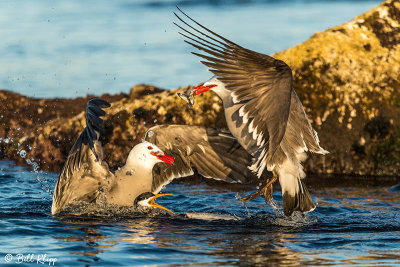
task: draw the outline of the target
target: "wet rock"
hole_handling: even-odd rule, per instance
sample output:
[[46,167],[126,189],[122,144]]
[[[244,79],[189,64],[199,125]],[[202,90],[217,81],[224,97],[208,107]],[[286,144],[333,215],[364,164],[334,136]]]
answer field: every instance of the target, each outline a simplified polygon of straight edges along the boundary
[[[325,156],[311,155],[304,165],[309,172],[322,173],[384,175],[398,175],[400,168],[400,117],[400,5],[398,0],[387,0],[377,7],[343,24],[313,35],[309,40],[273,56],[286,61],[293,71],[294,87],[302,101],[314,128],[318,131],[322,146],[332,153]],[[113,103],[107,112],[104,123],[105,132],[102,138],[106,159],[112,168],[122,165],[131,148],[142,139],[148,128],[160,124],[179,124],[200,125],[209,127],[226,128],[225,120],[221,103],[218,97],[212,92],[198,96],[193,109],[189,109],[184,101],[177,96],[177,92],[184,93],[194,87],[187,87],[166,91],[151,85],[139,85],[132,87],[129,95],[109,96],[105,98]],[[5,158],[18,160],[18,156],[12,154],[14,150],[25,149],[28,157],[40,160],[41,168],[59,171],[69,151],[85,124],[83,111],[88,97],[73,100],[53,99],[33,99],[5,91],[0,91],[0,113],[6,118],[0,119],[0,137],[10,137],[14,140],[6,144],[0,141],[0,154]]]

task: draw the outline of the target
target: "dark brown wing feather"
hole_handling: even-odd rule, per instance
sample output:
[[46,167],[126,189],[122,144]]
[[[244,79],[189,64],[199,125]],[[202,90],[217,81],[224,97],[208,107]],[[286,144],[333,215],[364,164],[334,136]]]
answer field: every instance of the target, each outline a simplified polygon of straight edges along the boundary
[[191,18],[178,8],[184,16],[194,23],[194,27],[175,14],[178,18],[187,28],[175,24],[184,32],[180,33],[187,38],[186,42],[207,54],[192,53],[207,60],[200,62],[209,67],[211,72],[215,74],[217,78],[225,84],[226,88],[230,91],[235,102],[246,101],[243,112],[247,114],[248,122],[253,121],[252,125],[257,134],[262,134],[265,138],[269,137],[267,162],[268,165],[273,165],[274,161],[273,157],[285,133],[290,109],[292,86],[292,72],[289,66],[282,61],[263,54],[258,53],[242,47],[208,29]]
[[72,148],[65,162],[62,170],[56,184],[54,191],[52,209],[52,214],[58,213],[68,204],[76,200],[84,200],[89,202],[93,200],[96,196],[98,189],[103,186],[109,175],[108,165],[102,161],[103,154],[101,144],[98,140],[102,131],[101,124],[104,121],[98,117],[106,115],[102,108],[110,107],[109,103],[99,98],[94,98],[88,101],[86,112],[86,127],[79,136]]
[[159,191],[161,187],[175,178],[183,177],[193,175],[195,171],[206,178],[210,178],[232,183],[247,183],[251,181],[255,181],[257,178],[247,167],[251,165],[252,159],[251,155],[244,150],[233,136],[229,132],[213,129],[207,129],[203,127],[183,125],[164,125],[152,127],[146,134],[145,140],[156,145],[166,153],[174,157],[175,161],[173,165],[169,165],[162,163],[157,164],[153,170],[153,181],[152,190]]

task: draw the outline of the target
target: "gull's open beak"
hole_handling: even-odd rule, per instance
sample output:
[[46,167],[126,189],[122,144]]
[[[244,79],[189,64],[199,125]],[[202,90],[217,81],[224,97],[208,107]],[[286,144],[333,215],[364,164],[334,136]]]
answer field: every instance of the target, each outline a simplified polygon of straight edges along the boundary
[[151,197],[149,201],[148,200],[148,204],[155,208],[157,208],[162,209],[174,214],[175,213],[170,210],[160,205],[155,202],[155,199],[162,196],[173,195],[171,194],[165,193],[163,194],[156,194],[155,196]]
[[173,157],[158,151],[159,152],[151,152],[151,156],[152,155],[165,162],[170,165],[174,163],[174,159]]
[[207,86],[205,86],[202,84],[194,88],[192,92],[190,93],[197,96],[198,95],[204,92],[206,92],[212,89],[212,88],[217,86],[216,84],[212,84]]

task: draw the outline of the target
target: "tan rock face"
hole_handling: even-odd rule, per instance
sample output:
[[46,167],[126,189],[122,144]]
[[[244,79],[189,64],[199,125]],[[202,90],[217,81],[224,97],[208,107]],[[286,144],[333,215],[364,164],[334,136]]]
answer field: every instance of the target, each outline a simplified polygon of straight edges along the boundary
[[[313,35],[310,39],[303,43],[274,55],[286,62],[292,67],[294,74],[294,87],[302,101],[310,118],[319,134],[323,147],[332,152],[323,158],[316,156],[311,157],[307,164],[308,170],[315,172],[325,172],[357,174],[390,174],[397,175],[400,161],[400,153],[392,151],[396,147],[394,139],[398,138],[400,97],[400,2],[395,0],[382,2],[379,6],[344,24]],[[379,133],[371,132],[371,126]]]
[[[390,0],[344,24],[313,35],[308,41],[273,56],[285,61],[294,71],[294,87],[305,107],[314,128],[318,131],[322,146],[331,152],[328,156],[313,155],[306,161],[306,170],[318,173],[397,175],[400,168],[400,27],[400,1]],[[103,139],[106,159],[112,167],[122,165],[130,149],[141,140],[147,129],[156,124],[186,124],[222,128],[226,127],[221,102],[213,92],[203,94],[196,98],[196,103],[192,111],[176,94],[191,89],[183,88],[167,91],[151,85],[138,85],[132,88],[129,95],[108,96],[107,100],[112,101],[112,107],[108,109],[104,124],[105,132]],[[24,148],[32,147],[28,152],[28,156],[40,161],[41,169],[59,171],[66,156],[80,132],[84,127],[84,109],[87,98],[72,100],[45,100],[33,99],[0,90],[0,114],[4,114],[8,119],[0,119],[0,137],[14,137],[11,143],[0,142],[2,158],[19,159],[14,152]]]

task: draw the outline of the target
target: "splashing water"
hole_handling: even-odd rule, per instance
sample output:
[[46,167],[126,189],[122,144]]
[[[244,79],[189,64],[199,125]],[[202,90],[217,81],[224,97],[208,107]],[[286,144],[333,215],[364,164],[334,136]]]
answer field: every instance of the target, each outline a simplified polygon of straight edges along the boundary
[[284,215],[283,211],[279,208],[279,206],[275,200],[274,201],[273,197],[272,195],[269,202],[268,202],[273,209],[275,214],[275,215],[280,217],[284,216]]
[[36,180],[39,182],[43,191],[48,193],[52,198],[53,194],[53,193],[47,180],[44,176],[42,178],[39,174],[40,172],[40,168],[38,163],[33,160],[35,159],[27,159],[26,156],[27,154],[25,150],[19,150],[18,153],[19,154],[21,158],[25,159],[26,163],[30,166],[32,166],[33,170],[35,173]]
[[[241,201],[244,206],[246,210],[248,218],[249,217],[253,216],[252,215],[249,210],[246,204],[245,205],[245,201]],[[242,199],[241,198],[240,194],[238,193],[237,192],[235,198],[238,200]]]
[[[47,180],[44,176],[42,177],[38,174],[40,174],[40,169],[39,165],[33,158],[29,159],[27,158],[27,154],[26,150],[22,149],[20,149],[21,145],[20,143],[17,143],[17,148],[16,149],[17,153],[20,157],[24,159],[27,164],[32,167],[35,174],[36,179],[40,184],[43,192],[47,192],[52,198],[53,194],[53,193],[49,184]],[[13,138],[7,137],[5,138],[0,138],[0,143],[4,142],[6,144],[13,144]],[[29,150],[33,149],[31,148],[33,147],[29,146]],[[19,127],[18,130],[20,129]]]

